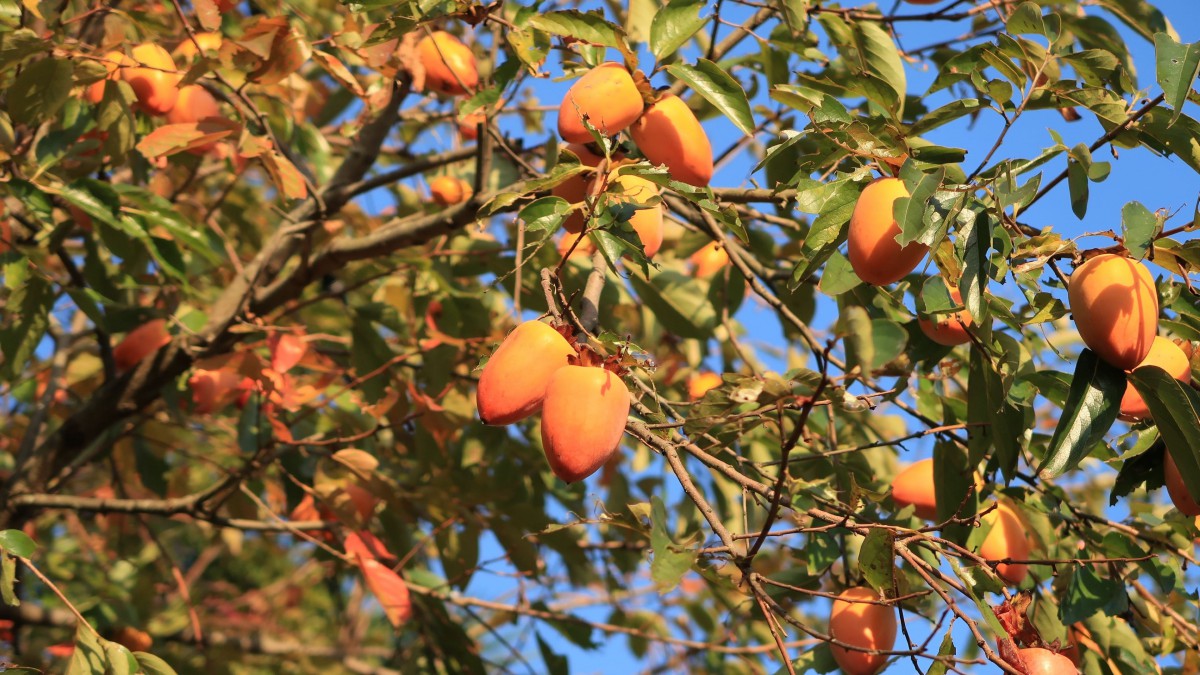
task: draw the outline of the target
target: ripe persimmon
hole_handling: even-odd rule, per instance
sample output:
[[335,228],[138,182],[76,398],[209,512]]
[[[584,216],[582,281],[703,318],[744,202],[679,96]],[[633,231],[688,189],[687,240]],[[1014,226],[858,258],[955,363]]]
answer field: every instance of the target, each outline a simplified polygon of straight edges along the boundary
[[[973,325],[971,314],[965,308],[949,314],[939,314],[932,318],[918,318],[918,324],[921,330],[930,340],[945,346],[954,346],[968,343],[971,339],[969,330]],[[956,288],[950,288],[951,299],[959,306],[963,303],[960,291]]]
[[1115,367],[1127,370],[1135,368],[1149,354],[1157,329],[1159,310],[1158,295],[1152,278],[1146,267],[1126,257],[1113,254],[1103,254],[1091,258],[1075,269],[1068,283],[1068,298],[1073,318],[1083,342],[1101,359]]
[[618,375],[601,367],[568,365],[554,371],[546,388],[542,412],[541,437],[545,454],[553,472],[566,483],[574,483],[588,477],[606,463],[618,449],[623,434],[630,405],[628,388]]
[[474,54],[469,47],[452,34],[442,31],[436,31],[418,41],[417,50],[418,56],[425,71],[425,89],[453,96],[466,94],[474,91],[479,83],[478,68]]
[[[647,258],[652,258],[660,249],[663,238],[663,209],[660,203],[635,210],[628,221],[640,238]],[[628,175],[621,175],[612,179],[609,185],[610,204],[614,203],[644,205],[659,195],[658,185],[649,180],[638,176]]]
[[689,399],[694,401],[703,398],[708,391],[720,386],[723,382],[721,375],[710,371],[705,371],[694,375],[687,381],[687,388]]
[[725,248],[714,241],[706,245],[691,255],[689,260],[693,264],[695,277],[704,278],[715,274],[729,264],[730,258]]
[[99,104],[103,98],[107,81],[121,78],[121,73],[117,71],[124,66],[133,65],[133,61],[122,52],[113,50],[103,54],[102,62],[107,72],[105,79],[93,83],[87,86],[84,93],[84,99],[94,105]]
[[1075,665],[1067,656],[1042,648],[1033,647],[1017,650],[1026,667],[1026,675],[1075,675],[1078,671]]
[[856,274],[866,283],[879,286],[894,283],[913,271],[928,252],[928,247],[918,242],[911,242],[903,247],[895,240],[901,231],[893,216],[893,205],[897,199],[910,197],[903,181],[897,178],[881,178],[871,183],[863,190],[854,207],[850,221],[848,239],[849,261]]
[[[551,194],[562,198],[573,205],[582,203],[596,184],[595,172],[572,176],[551,189]],[[595,154],[585,145],[581,143],[566,144],[566,149],[579,158],[581,164],[590,167],[597,167],[604,160],[604,156]],[[581,208],[572,211],[563,224],[564,229],[569,233],[578,233],[582,231],[585,225],[584,213]]]
[[151,115],[162,116],[169,112],[176,104],[179,93],[178,85],[181,79],[174,62],[169,53],[160,45],[153,43],[143,43],[133,48],[131,58],[138,66],[121,68],[121,78],[128,82],[136,95],[138,108]]
[[477,405],[481,419],[485,424],[494,425],[508,424],[525,418],[541,409],[547,386],[554,372],[568,364],[568,357],[576,354],[575,348],[556,329],[540,321],[532,320],[518,325],[504,340],[485,365],[479,379],[476,395]]
[[[1001,502],[998,507],[983,516],[983,522],[991,527],[979,551],[980,556],[991,561],[1008,559],[1015,560],[1027,560],[1031,549],[1026,527],[1017,513],[1005,503]],[[1018,585],[1024,580],[1028,572],[1027,563],[1000,563],[996,568],[997,574],[1009,584]]]
[[1168,493],[1175,507],[1183,514],[1189,516],[1200,516],[1200,505],[1190,492],[1179,471],[1178,467],[1169,450],[1165,453],[1164,466],[1164,478]]
[[486,115],[481,112],[476,112],[459,118],[457,125],[460,136],[463,140],[472,141],[477,139],[478,135],[478,125],[486,122]]
[[[1156,335],[1146,356],[1137,367],[1154,365],[1161,368],[1174,378],[1185,383],[1191,383],[1191,367],[1187,354],[1172,340]],[[1142,396],[1132,384],[1128,384],[1120,404],[1120,417],[1127,421],[1150,418],[1151,414]]]
[[118,373],[129,370],[142,360],[170,342],[171,338],[165,319],[154,319],[139,326],[128,333],[112,350],[115,366]]
[[[879,594],[867,587],[855,587],[844,590],[833,603],[829,623],[829,634],[836,640],[862,649],[890,651],[894,645],[898,627],[895,612],[890,606],[875,603],[880,600]],[[846,675],[874,675],[880,671],[889,658],[886,654],[872,654],[832,644],[831,650],[835,660]]]
[[594,68],[584,75],[569,89],[560,106],[558,118],[559,135],[566,141],[573,143],[586,143],[594,141],[583,122],[584,117],[603,135],[614,135],[627,128],[637,120],[644,108],[644,101],[632,77],[622,64],[614,62],[606,62]]
[[630,128],[630,135],[650,163],[666,165],[669,173],[673,179],[698,187],[709,185],[714,169],[713,155],[710,141],[699,121],[685,102],[677,96],[667,93],[646,109]]
[[910,505],[914,506],[917,517],[932,521],[937,520],[937,511],[934,481],[934,468],[932,458],[912,463],[898,474],[892,482],[892,498],[898,508],[904,508]]
[[435,203],[444,207],[462,203],[469,199],[473,192],[471,185],[461,178],[449,176],[439,176],[430,180],[429,184],[432,198]]
[[194,39],[186,38],[175,47],[174,55],[182,61],[184,65],[189,65],[199,57],[209,52],[215,52],[220,50],[223,42],[222,34],[215,32],[199,32],[194,35]]

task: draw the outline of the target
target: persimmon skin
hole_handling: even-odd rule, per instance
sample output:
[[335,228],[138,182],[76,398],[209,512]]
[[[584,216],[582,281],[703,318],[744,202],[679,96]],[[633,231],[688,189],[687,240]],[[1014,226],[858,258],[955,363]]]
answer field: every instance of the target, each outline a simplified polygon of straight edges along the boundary
[[478,86],[479,78],[476,59],[471,49],[452,34],[442,31],[436,31],[420,40],[417,46],[417,52],[425,71],[425,89],[452,96],[459,96],[473,92]]
[[476,393],[477,406],[482,422],[491,425],[505,425],[521,420],[539,411],[542,407],[547,385],[555,371],[568,365],[568,357],[576,353],[570,343],[555,329],[540,321],[532,320],[520,324],[508,335],[483,368]]
[[694,401],[702,399],[708,391],[720,386],[723,382],[721,375],[713,372],[702,372],[696,374],[688,380],[687,387],[689,399]]
[[162,116],[168,113],[176,104],[179,92],[178,85],[182,76],[176,72],[175,64],[169,53],[160,45],[153,43],[144,43],[133,48],[131,56],[134,62],[141,65],[121,69],[121,78],[128,82],[136,95],[138,108],[153,116]]
[[894,283],[913,271],[920,263],[928,251],[928,247],[918,242],[912,242],[902,248],[894,239],[902,232],[893,217],[893,204],[897,199],[910,197],[903,181],[897,178],[881,178],[868,185],[857,200],[850,221],[848,239],[850,263],[856,274],[866,283],[878,286]]
[[1073,318],[1083,342],[1101,359],[1115,367],[1127,370],[1135,368],[1149,354],[1157,329],[1159,310],[1158,297],[1152,277],[1146,267],[1128,258],[1113,254],[1103,254],[1091,258],[1075,269],[1068,283],[1068,298]]
[[937,510],[934,480],[934,467],[932,458],[912,463],[896,476],[892,484],[892,498],[900,510],[910,505],[914,506],[917,517],[930,521],[937,521]]
[[[647,258],[653,258],[660,248],[663,240],[663,210],[660,203],[646,208],[640,208],[635,211],[628,221],[640,238]],[[659,195],[658,185],[647,179],[631,175],[623,175],[613,178],[609,188],[611,202],[635,204],[643,204]]]
[[[1192,382],[1190,361],[1184,351],[1172,340],[1156,335],[1146,356],[1137,367],[1153,365],[1161,368],[1174,378],[1186,384]],[[1128,384],[1120,404],[1120,417],[1127,422],[1150,418],[1151,414],[1147,405],[1142,396],[1132,384]]]
[[[864,601],[874,601],[880,599],[876,592],[866,587],[855,587],[842,592],[833,603],[829,624],[829,633],[836,640],[865,649],[890,650],[894,645],[897,633],[897,620],[893,609],[886,605],[872,604]],[[846,675],[876,675],[890,658],[884,654],[870,654],[831,644],[831,650],[835,660]]]
[[469,199],[473,192],[471,185],[461,178],[446,176],[440,176],[433,179],[429,183],[432,199],[437,205],[445,207],[462,203]]
[[554,474],[569,484],[585,479],[599,469],[616,453],[623,435],[630,405],[628,388],[617,374],[598,367],[568,365],[555,371],[546,387],[542,413],[541,434],[544,452]]
[[701,278],[712,276],[729,264],[730,260],[728,253],[723,246],[718,246],[717,242],[711,242],[690,255],[690,261],[694,267],[694,277]]
[[221,34],[216,32],[197,32],[194,41],[190,38],[185,39],[174,49],[174,55],[186,65],[190,64],[205,53],[220,50],[223,43],[223,38]]
[[120,644],[128,649],[132,652],[147,652],[153,645],[153,640],[151,636],[144,631],[128,626],[122,626],[114,631],[111,638],[113,642]]
[[[597,178],[594,172],[573,176],[551,189],[551,194],[562,198],[573,205],[583,202],[595,185]],[[578,157],[582,166],[598,167],[605,158],[592,152],[586,145],[579,143],[566,144],[565,148]],[[582,231],[585,225],[584,213],[581,208],[571,212],[562,225],[568,233],[576,234]]]
[[606,62],[594,68],[584,75],[569,89],[560,106],[558,118],[558,128],[560,136],[569,143],[592,143],[593,138],[583,123],[583,115],[587,116],[590,124],[602,134],[611,136],[624,130],[634,123],[643,112],[644,101],[632,77],[622,64],[614,62]]
[[486,115],[481,112],[476,112],[465,116],[459,119],[457,126],[461,138],[466,141],[473,141],[478,139],[478,125],[486,122]]
[[1020,649],[1018,652],[1025,664],[1028,675],[1076,675],[1078,671],[1074,663],[1066,656],[1046,649],[1033,647]]
[[1169,495],[1177,510],[1187,516],[1193,517],[1200,516],[1200,504],[1190,494],[1176,463],[1169,450],[1165,453],[1164,466],[1164,475],[1166,487]]
[[124,66],[134,65],[131,59],[122,52],[113,50],[103,54],[103,64],[107,71],[105,79],[92,83],[85,88],[84,99],[93,105],[98,105],[103,98],[107,81],[116,79],[120,77],[118,70]]
[[[992,527],[980,548],[979,555],[987,560],[1000,560],[1004,559],[1023,560],[1029,559],[1031,547],[1026,534],[1026,527],[1016,512],[1002,501],[997,507],[982,518]],[[1019,585],[1028,574],[1028,565],[1020,563],[1002,563],[996,566],[996,573],[1006,582],[1012,585]]]
[[172,124],[195,123],[207,118],[221,116],[219,105],[217,101],[202,85],[188,85],[180,89],[176,105],[166,115],[167,122]]
[[164,319],[154,319],[137,327],[128,333],[113,349],[113,357],[115,366],[118,373],[130,370],[145,358],[170,342],[171,338]]
[[[919,328],[930,340],[944,346],[955,346],[969,343],[971,339],[969,330],[973,325],[972,316],[965,308],[949,314],[940,314],[932,318],[922,318],[918,319]],[[956,305],[961,305],[963,301],[959,289],[951,287],[950,294]]]
[[714,169],[712,146],[699,121],[685,102],[674,94],[667,94],[648,107],[629,129],[631,137],[648,160],[654,165],[665,164],[672,178],[697,187],[705,187],[710,183]]

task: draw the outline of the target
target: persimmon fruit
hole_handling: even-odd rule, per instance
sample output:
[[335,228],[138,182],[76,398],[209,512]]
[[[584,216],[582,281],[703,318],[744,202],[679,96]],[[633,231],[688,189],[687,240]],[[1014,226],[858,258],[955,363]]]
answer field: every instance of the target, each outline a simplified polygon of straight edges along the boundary
[[[965,344],[971,341],[969,329],[973,326],[971,314],[965,308],[952,313],[942,314],[927,318],[923,317],[918,319],[918,325],[922,332],[931,340],[941,345],[948,346],[955,346]],[[956,305],[961,305],[963,301],[959,289],[951,287],[950,294]]]
[[95,106],[102,101],[107,81],[121,78],[119,70],[124,66],[133,65],[133,61],[122,52],[113,50],[103,54],[102,62],[107,72],[105,79],[93,83],[87,86],[84,93],[84,99]]
[[554,371],[546,388],[542,412],[541,434],[544,452],[554,474],[567,483],[575,483],[589,476],[600,468],[616,453],[623,435],[630,404],[628,388],[618,375],[601,367],[568,365]]
[[[829,623],[829,634],[836,640],[862,649],[879,650],[890,650],[894,645],[897,634],[897,621],[894,610],[887,605],[875,604],[880,598],[876,592],[866,587],[854,587],[843,591],[833,603]],[[835,644],[830,647],[835,660],[846,675],[874,675],[882,669],[889,657],[885,654],[871,654],[846,648]]]
[[1125,370],[1133,369],[1146,358],[1152,346],[1157,329],[1159,305],[1154,281],[1146,267],[1126,257],[1113,254],[1102,254],[1091,258],[1075,269],[1068,283],[1068,298],[1073,318],[1083,342],[1101,359],[1113,366]]
[[548,384],[555,371],[568,365],[568,357],[575,355],[575,348],[555,329],[541,321],[531,320],[518,325],[504,340],[485,365],[479,379],[476,395],[477,406],[481,420],[488,425],[505,425],[525,418],[541,409]]
[[690,256],[690,261],[694,267],[694,275],[698,278],[705,278],[715,274],[729,264],[730,260],[728,253],[723,246],[719,246],[717,242],[710,242]]
[[853,210],[849,226],[848,245],[850,264],[860,279],[869,284],[880,286],[894,283],[913,271],[928,252],[928,247],[918,242],[911,242],[903,247],[895,240],[901,231],[893,216],[893,205],[897,199],[910,197],[903,181],[897,178],[881,178],[868,185],[860,195]]
[[[1155,335],[1148,353],[1138,366],[1156,366],[1161,368],[1174,378],[1186,384],[1191,382],[1191,367],[1187,354],[1172,340]],[[1120,415],[1126,422],[1149,418],[1151,414],[1145,400],[1132,384],[1128,384],[1120,403]]]
[[631,137],[648,160],[655,165],[664,164],[672,178],[697,187],[704,187],[709,184],[714,170],[712,147],[707,135],[695,115],[683,100],[672,94],[667,94],[648,107],[629,129]]
[[[1026,527],[1016,512],[1002,501],[997,508],[987,513],[983,518],[984,523],[992,526],[980,548],[979,555],[987,560],[1025,560],[1029,558],[1031,548],[1026,531]],[[996,568],[996,572],[1003,580],[1012,585],[1019,585],[1029,573],[1027,563],[999,563]]]
[[1176,508],[1185,515],[1194,517],[1200,515],[1200,505],[1189,491],[1174,459],[1169,450],[1165,453],[1164,466],[1164,477],[1167,490],[1170,497]]
[[708,391],[720,386],[723,382],[721,375],[710,371],[705,371],[694,375],[687,381],[687,388],[689,399],[695,401],[703,398]]
[[208,52],[220,51],[223,41],[222,34],[215,32],[199,32],[194,34],[194,39],[186,38],[175,48],[174,55],[181,60],[185,65],[189,65],[199,57]]
[[[572,176],[551,189],[551,194],[562,198],[572,204],[578,204],[583,202],[596,183],[595,173],[586,173]],[[594,153],[585,145],[581,143],[571,143],[564,147],[577,157],[583,166],[596,167],[604,160],[604,156]],[[585,225],[584,211],[580,208],[572,211],[563,224],[564,229],[569,233],[578,233],[582,231]]]
[[913,463],[898,473],[892,483],[892,497],[897,506],[902,509],[910,505],[915,507],[917,517],[934,522],[937,518],[937,510],[934,479],[934,465],[932,459],[925,459]]
[[139,326],[128,333],[113,349],[113,358],[117,372],[124,372],[129,370],[142,360],[170,342],[171,338],[165,319],[154,319]]
[[[656,204],[643,208],[637,208],[628,221],[640,238],[647,258],[653,258],[660,248],[663,240],[663,210],[661,204]],[[628,175],[621,175],[612,179],[609,186],[610,203],[631,204],[643,205],[659,195],[659,188],[654,182],[638,176]]]
[[479,81],[477,62],[471,49],[452,34],[442,31],[436,31],[418,41],[417,53],[425,72],[425,89],[452,96],[464,95],[472,92],[477,88]]
[[472,187],[468,182],[461,178],[449,176],[439,176],[432,179],[429,183],[432,199],[437,204],[444,207],[464,203],[473,193]]
[[176,104],[179,93],[178,85],[181,79],[174,62],[169,53],[160,45],[153,43],[143,43],[133,48],[131,58],[138,66],[121,68],[121,77],[130,84],[137,98],[137,107],[150,115],[159,116],[167,114]]
[[1042,648],[1033,647],[1017,650],[1026,667],[1027,675],[1075,675],[1078,671],[1074,663],[1067,656]]
[[571,86],[560,106],[558,118],[559,135],[566,141],[572,143],[588,143],[594,140],[582,121],[584,117],[603,135],[613,135],[627,128],[636,121],[643,112],[644,101],[632,77],[622,64],[614,62],[606,62],[592,69]]

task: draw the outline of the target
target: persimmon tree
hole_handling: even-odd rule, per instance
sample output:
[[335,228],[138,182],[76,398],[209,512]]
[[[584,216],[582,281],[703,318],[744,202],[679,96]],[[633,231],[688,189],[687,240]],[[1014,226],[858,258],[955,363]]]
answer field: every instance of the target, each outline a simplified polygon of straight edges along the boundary
[[[1191,108],[1200,55],[1147,0],[954,0],[900,3],[764,2],[494,3],[25,0],[0,11],[0,279],[0,479],[0,643],[8,665],[72,673],[592,671],[578,656],[614,641],[649,670],[833,672],[1196,672],[1200,667],[1196,540],[1200,493],[1200,393],[1191,386],[1200,304],[1189,275],[1200,262],[1190,195],[1146,206],[1132,187],[1120,214],[1088,211],[1090,194],[1122,160],[1151,157],[1162,180],[1193,186],[1200,167],[1200,124]],[[1153,72],[1134,67],[1134,46],[1154,55]],[[1038,216],[1057,202],[1063,223]]]

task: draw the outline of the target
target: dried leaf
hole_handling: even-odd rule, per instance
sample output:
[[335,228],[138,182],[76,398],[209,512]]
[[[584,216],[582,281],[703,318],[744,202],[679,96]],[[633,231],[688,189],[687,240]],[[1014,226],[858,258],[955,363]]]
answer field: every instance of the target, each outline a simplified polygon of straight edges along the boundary
[[411,618],[412,609],[409,591],[405,583],[397,573],[375,560],[358,553],[356,557],[368,588],[380,602],[388,619],[394,627],[398,628]]
[[171,124],[160,127],[143,138],[135,147],[148,159],[168,156],[196,148],[207,146],[240,131],[240,125],[228,119],[213,117],[193,123]]

